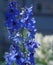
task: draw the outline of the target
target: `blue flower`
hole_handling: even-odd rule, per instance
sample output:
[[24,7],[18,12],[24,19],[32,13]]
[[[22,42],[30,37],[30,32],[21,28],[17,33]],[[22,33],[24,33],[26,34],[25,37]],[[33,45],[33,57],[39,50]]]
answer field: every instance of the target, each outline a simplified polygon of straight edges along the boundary
[[31,62],[31,65],[35,65],[34,60],[34,55],[29,57],[29,61]]
[[16,53],[18,49],[18,54],[20,50],[20,49],[18,45],[13,43],[10,47],[10,52],[12,52]]
[[25,59],[20,51],[15,57],[16,59],[16,64],[22,65],[22,64],[25,60]]
[[13,33],[15,31],[13,30],[17,30],[21,27],[21,23],[20,25],[19,20],[12,19],[8,21],[7,20],[6,25],[7,27],[10,32]]
[[[22,54],[22,52],[20,52],[17,45],[16,46],[14,45],[12,46],[11,44],[10,52],[8,53],[7,51],[5,54],[6,65],[11,65],[13,61],[14,62],[17,64],[22,65],[22,64],[25,60],[25,59]],[[12,48],[13,47],[15,48]]]
[[16,2],[10,2],[8,6],[10,8],[16,8]]
[[16,15],[18,18],[19,14],[19,10],[17,10],[16,6],[16,2],[11,2],[9,5],[8,10],[7,8],[6,18],[9,19],[7,18],[12,19],[13,16],[15,19]]
[[15,56],[16,54],[14,52],[10,53],[6,52],[5,55],[6,65],[12,65],[10,64],[14,61],[15,63],[16,59]]
[[33,6],[32,6],[29,8],[26,7],[26,11],[24,15],[24,18],[28,18],[26,17],[30,18],[32,14],[32,10]]
[[31,64],[31,65],[35,65],[34,60],[34,52],[28,52],[27,56],[28,60]]
[[24,44],[26,49],[30,52],[35,52],[34,48],[38,48],[39,44],[33,41],[34,40],[30,40],[28,41]]

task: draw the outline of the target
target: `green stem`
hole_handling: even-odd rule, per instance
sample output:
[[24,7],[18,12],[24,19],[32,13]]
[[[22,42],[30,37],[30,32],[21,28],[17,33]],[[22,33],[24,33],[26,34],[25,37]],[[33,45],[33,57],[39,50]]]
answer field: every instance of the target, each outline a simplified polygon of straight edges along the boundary
[[[26,52],[25,54],[26,51],[24,45],[24,40],[22,40],[22,51],[24,55],[25,58],[26,56]],[[22,39],[24,38],[24,28],[21,29]]]

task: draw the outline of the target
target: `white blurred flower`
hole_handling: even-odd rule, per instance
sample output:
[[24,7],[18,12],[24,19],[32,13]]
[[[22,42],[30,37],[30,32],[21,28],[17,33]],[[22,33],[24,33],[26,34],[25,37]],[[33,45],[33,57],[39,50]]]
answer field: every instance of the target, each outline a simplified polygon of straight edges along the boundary
[[[38,33],[35,35],[35,41],[39,43],[40,43],[40,47],[37,49],[36,50],[37,59],[38,57],[41,62],[44,58],[44,63],[45,61],[48,65],[51,65],[53,65],[53,63],[51,61],[50,63],[49,61],[49,60],[52,55],[53,49],[52,50],[53,46],[52,47],[53,43],[53,35],[47,35],[43,36],[42,34]],[[49,64],[48,63],[48,61],[49,63]]]

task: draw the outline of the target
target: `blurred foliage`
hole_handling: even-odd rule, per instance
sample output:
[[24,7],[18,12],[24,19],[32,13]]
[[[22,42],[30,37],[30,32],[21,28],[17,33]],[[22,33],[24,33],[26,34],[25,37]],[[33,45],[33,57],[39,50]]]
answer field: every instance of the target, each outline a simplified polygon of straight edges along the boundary
[[[0,65],[5,65],[5,62],[0,62]],[[12,65],[17,65],[14,63],[12,63]]]

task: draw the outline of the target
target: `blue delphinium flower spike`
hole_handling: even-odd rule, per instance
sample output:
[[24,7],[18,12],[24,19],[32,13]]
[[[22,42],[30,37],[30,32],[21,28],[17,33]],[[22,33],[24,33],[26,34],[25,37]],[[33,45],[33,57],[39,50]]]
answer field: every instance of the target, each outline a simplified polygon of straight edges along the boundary
[[5,14],[6,18],[5,17],[6,23],[6,25],[8,30],[10,34],[8,38],[10,41],[11,39],[12,44],[10,46],[9,52],[6,52],[5,55],[6,65],[11,65],[12,63],[13,62],[17,64],[18,65],[35,65],[34,59],[34,55],[35,51],[34,48],[38,48],[39,44],[36,42],[34,40],[35,37],[34,36],[36,32],[36,30],[35,26],[36,22],[34,18],[31,16],[33,15],[32,10],[33,6],[32,6],[29,8],[26,7],[21,9],[21,12],[17,9],[16,4],[16,2],[12,1],[14,2],[11,2],[9,3],[7,13]]

